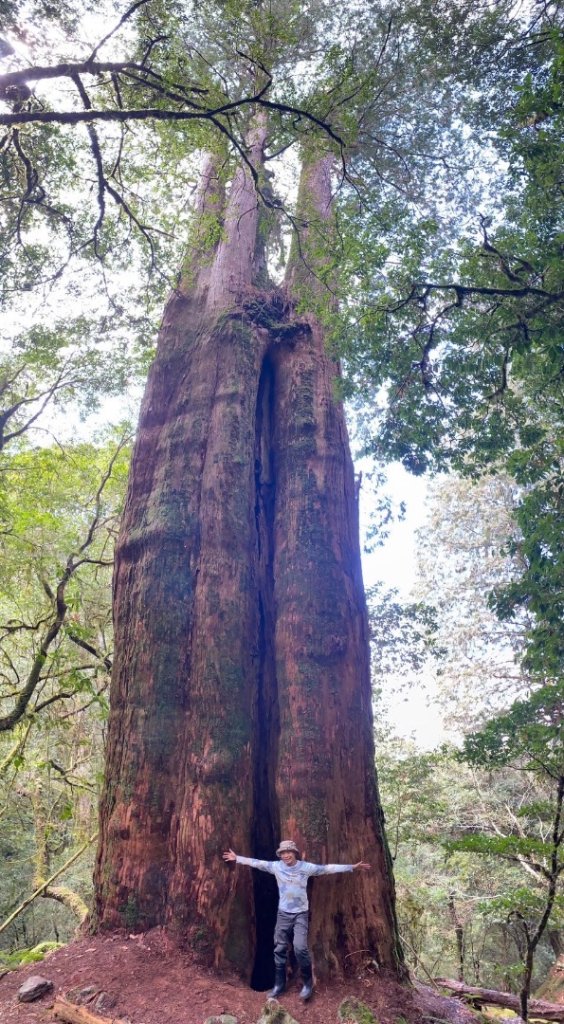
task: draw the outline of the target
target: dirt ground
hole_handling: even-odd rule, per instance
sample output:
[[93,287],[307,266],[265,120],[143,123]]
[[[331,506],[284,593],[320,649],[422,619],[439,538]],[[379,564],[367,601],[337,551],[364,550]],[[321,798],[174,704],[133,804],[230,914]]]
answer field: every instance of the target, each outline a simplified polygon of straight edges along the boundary
[[[255,1024],[266,1001],[266,993],[253,991],[232,975],[220,977],[192,962],[189,954],[179,953],[159,930],[139,936],[116,935],[82,938],[52,953],[42,962],[25,966],[0,978],[0,1024],[45,1024],[52,1021],[53,996],[92,987],[91,1001],[85,1004],[89,1010],[107,1018],[135,1024],[203,1024],[209,1016],[231,1012],[241,1024]],[[400,1017],[408,1024],[435,1024],[438,1020],[455,1024],[470,1024],[477,1019],[456,1000],[439,996],[429,988],[404,986],[375,975],[352,978],[348,983],[329,986],[319,983],[310,1002],[305,1005],[298,998],[299,984],[296,980],[279,1001],[300,1024],[338,1024],[338,1007],[345,996],[354,995],[370,1006],[381,1024],[397,1024]],[[26,978],[38,974],[54,981],[54,992],[31,1005],[17,1002],[18,989]],[[94,1006],[103,991],[103,1009]]]

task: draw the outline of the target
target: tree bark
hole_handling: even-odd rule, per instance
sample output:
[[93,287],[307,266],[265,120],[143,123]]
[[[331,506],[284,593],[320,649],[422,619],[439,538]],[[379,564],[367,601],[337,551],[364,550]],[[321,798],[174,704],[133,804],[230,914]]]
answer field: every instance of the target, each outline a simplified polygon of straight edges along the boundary
[[[225,212],[223,238],[197,272],[185,276],[168,303],[142,409],[116,563],[114,583],[116,640],[106,778],[96,876],[96,920],[99,926],[139,930],[163,923],[209,963],[233,965],[259,988],[268,985],[276,898],[268,877],[223,865],[221,854],[229,845],[239,852],[273,860],[280,837],[294,838],[309,860],[346,862],[371,861],[372,872],[316,881],[311,931],[317,974],[340,973],[367,957],[396,974],[403,973],[395,921],[393,884],[374,772],[367,622],[362,583],[353,472],[343,411],[333,392],[338,369],[327,354],[317,318],[296,313],[294,271],[283,288],[266,285],[258,200],[248,167],[236,172]],[[322,157],[304,174],[306,192],[327,221],[328,157]],[[259,171],[266,128],[257,121],[249,143],[253,163]]]
[[564,1005],[564,952],[561,952],[562,932],[557,930],[554,946],[551,932],[551,944],[556,954],[556,959],[546,977],[536,993],[536,997],[542,999],[547,999],[553,1002],[557,1002]]
[[[436,978],[435,982],[439,985],[475,1003],[503,1006],[519,1014],[521,1005],[519,996],[508,993],[471,986],[450,979]],[[549,1021],[564,1022],[564,1006],[537,999],[530,999],[528,1005],[529,1015]]]
[[66,1024],[117,1024],[121,1018],[111,1018],[103,1017],[94,1014],[85,1008],[69,1002],[59,995],[55,1001],[52,1012],[54,1018],[62,1021]]
[[455,893],[450,891],[448,899],[448,905],[451,918],[454,927],[458,960],[458,981],[464,982],[465,955],[464,940],[464,928],[458,917],[455,901]]

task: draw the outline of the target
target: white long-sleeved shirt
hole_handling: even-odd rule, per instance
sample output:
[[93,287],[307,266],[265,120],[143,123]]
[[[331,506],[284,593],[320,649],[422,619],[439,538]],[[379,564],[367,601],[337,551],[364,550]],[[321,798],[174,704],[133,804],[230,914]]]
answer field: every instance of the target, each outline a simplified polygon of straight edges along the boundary
[[292,867],[281,861],[266,861],[237,855],[236,863],[246,865],[273,874],[277,881],[279,892],[279,909],[292,914],[308,911],[307,883],[308,877],[348,872],[353,872],[353,865],[343,864],[332,864],[322,865],[298,860]]

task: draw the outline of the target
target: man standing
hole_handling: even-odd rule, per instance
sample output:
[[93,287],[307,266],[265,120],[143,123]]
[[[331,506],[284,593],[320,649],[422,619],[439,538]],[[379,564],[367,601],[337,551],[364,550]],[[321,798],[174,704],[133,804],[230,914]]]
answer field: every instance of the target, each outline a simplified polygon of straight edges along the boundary
[[223,860],[252,867],[273,874],[278,884],[279,902],[274,938],[275,984],[268,997],[275,998],[284,992],[286,984],[286,962],[288,941],[292,941],[303,980],[303,986],[298,996],[305,1001],[311,997],[313,989],[312,966],[311,957],[308,947],[308,913],[307,882],[310,877],[369,869],[371,865],[361,862],[353,865],[335,864],[321,865],[299,860],[300,852],[294,841],[284,840],[280,844],[276,852],[281,861],[266,861],[236,855],[231,848],[223,854]]

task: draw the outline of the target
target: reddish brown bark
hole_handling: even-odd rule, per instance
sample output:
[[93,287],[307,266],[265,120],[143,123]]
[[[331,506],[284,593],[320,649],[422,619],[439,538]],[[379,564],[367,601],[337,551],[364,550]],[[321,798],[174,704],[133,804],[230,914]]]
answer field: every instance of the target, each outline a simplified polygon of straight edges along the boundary
[[[97,920],[101,926],[141,929],[163,922],[214,964],[231,963],[250,978],[257,946],[264,955],[255,968],[255,984],[265,986],[276,897],[266,880],[224,865],[220,854],[229,845],[241,853],[272,859],[279,836],[296,838],[308,859],[372,863],[372,873],[317,881],[311,931],[318,974],[347,969],[368,956],[387,969],[401,973],[393,906],[393,888],[374,770],[366,614],[362,584],[353,475],[343,411],[333,392],[337,368],[325,352],[323,332],[314,317],[297,316],[292,291],[304,270],[296,261],[284,289],[256,287],[264,278],[257,199],[249,170],[240,168],[231,187],[222,242],[200,273],[186,277],[168,303],[143,405],[116,561],[115,586],[116,643],[107,767],[97,871]],[[311,207],[327,221],[329,160],[322,157],[304,176]],[[252,140],[252,159],[258,168],[265,129],[259,124]],[[213,172],[208,165],[206,195]]]

